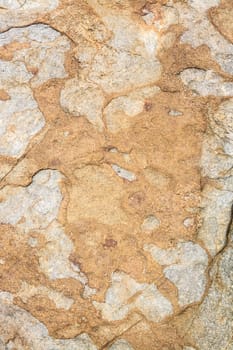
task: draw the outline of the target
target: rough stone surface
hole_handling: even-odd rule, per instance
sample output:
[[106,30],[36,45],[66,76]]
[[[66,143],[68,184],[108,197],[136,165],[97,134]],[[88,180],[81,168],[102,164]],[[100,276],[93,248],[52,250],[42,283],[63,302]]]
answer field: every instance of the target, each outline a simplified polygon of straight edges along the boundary
[[71,350],[95,350],[96,348],[87,334],[83,334],[71,340],[57,340],[50,337],[45,326],[26,311],[18,307],[13,304],[11,294],[6,292],[1,292],[0,297],[0,308],[1,312],[0,321],[0,329],[1,333],[0,338],[2,344],[6,344],[7,348],[11,349],[15,348],[20,349],[37,349],[60,350],[69,348]]
[[176,248],[171,248],[167,250],[161,249],[151,244],[144,246],[144,250],[150,252],[154,260],[160,264],[160,265],[167,266],[164,270],[165,277],[175,284],[178,290],[178,301],[180,306],[184,306],[191,303],[200,301],[200,300],[204,293],[206,285],[206,278],[205,274],[208,263],[208,258],[206,252],[199,246],[190,242],[182,243],[181,241]]
[[203,206],[202,217],[203,223],[199,233],[199,237],[205,244],[211,254],[215,255],[225,246],[227,239],[227,233],[228,227],[232,219],[233,192],[232,179],[232,174],[233,160],[232,156],[233,144],[233,99],[221,103],[215,113],[209,113],[209,125],[203,145],[203,150],[201,162],[203,176],[207,177],[215,181],[212,185],[206,184],[203,190],[203,197],[201,205]]
[[158,228],[160,226],[160,222],[159,219],[158,219],[153,215],[148,215],[150,216],[146,217],[141,226],[142,231],[153,231],[153,230]]
[[211,70],[202,70],[195,68],[191,68],[185,70],[181,72],[181,78],[184,84],[195,93],[199,94],[202,96],[214,95],[219,96],[233,96],[233,82],[224,81],[222,77],[215,73]]
[[17,0],[0,0],[0,349],[9,350],[95,350],[233,350],[232,331],[233,282],[232,278],[233,134],[233,4],[231,0]]
[[182,42],[188,43],[194,47],[194,48],[203,45],[207,45],[210,50],[212,56],[217,62],[221,66],[222,70],[230,74],[233,74],[232,62],[233,54],[233,44],[226,40],[221,34],[214,26],[208,18],[207,11],[211,8],[220,5],[220,0],[201,1],[197,0],[192,1],[187,1],[191,8],[187,8],[187,5],[179,4],[179,2],[177,7],[179,12],[181,22],[187,29],[183,34],[181,38]]
[[0,154],[4,156],[19,157],[24,153],[32,137],[38,133],[45,125],[45,119],[39,108],[37,103],[34,98],[31,88],[40,85],[50,79],[55,78],[62,78],[66,76],[64,65],[64,54],[70,47],[69,40],[64,36],[47,25],[41,24],[37,24],[22,28],[12,28],[5,32],[0,34],[0,68],[1,74],[0,87],[9,97],[0,101],[0,109],[1,113],[0,128]]
[[192,320],[192,324],[190,331],[195,342],[200,349],[207,350],[211,344],[212,349],[232,349],[232,336],[233,326],[232,319],[233,315],[232,306],[232,286],[233,278],[232,274],[233,254],[232,245],[230,245],[224,252],[221,257],[218,258],[211,271],[213,281],[208,293],[198,311]]
[[132,346],[126,341],[122,339],[120,339],[118,340],[111,345],[108,349],[111,350],[133,350]]
[[[112,276],[112,286],[107,290],[105,298],[105,303],[101,303],[93,302],[96,308],[102,311],[103,318],[112,321],[120,320],[126,317],[130,310],[135,308],[140,310],[147,319],[154,322],[159,321],[172,313],[172,304],[159,292],[154,284],[149,285],[147,284],[140,284],[138,283],[127,275],[123,273],[118,273],[114,272]],[[133,299],[130,303],[130,300],[133,296]]]

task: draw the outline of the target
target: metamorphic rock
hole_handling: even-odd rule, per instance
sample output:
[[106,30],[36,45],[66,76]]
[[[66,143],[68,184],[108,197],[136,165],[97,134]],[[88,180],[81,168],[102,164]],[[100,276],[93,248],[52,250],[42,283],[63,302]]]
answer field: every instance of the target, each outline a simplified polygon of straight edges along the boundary
[[0,350],[233,350],[233,233],[232,216],[233,194],[233,0],[0,0]]

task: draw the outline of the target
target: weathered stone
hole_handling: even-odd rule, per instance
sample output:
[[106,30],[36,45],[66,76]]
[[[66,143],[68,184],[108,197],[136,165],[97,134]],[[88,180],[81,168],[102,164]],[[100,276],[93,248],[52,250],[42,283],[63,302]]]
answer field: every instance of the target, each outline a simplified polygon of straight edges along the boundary
[[194,221],[193,218],[186,218],[183,222],[184,226],[188,228],[189,227],[194,225]]
[[59,293],[55,291],[49,289],[43,286],[34,286],[30,285],[25,282],[23,282],[19,291],[16,295],[22,299],[24,303],[26,303],[28,299],[36,295],[44,295],[46,296],[54,302],[57,308],[61,308],[67,310],[69,310],[72,305],[74,301],[70,298],[65,297],[62,293]]
[[167,267],[164,268],[164,273],[165,277],[175,284],[178,290],[178,298],[180,306],[184,306],[194,302],[200,301],[204,293],[207,281],[205,275],[208,262],[208,257],[205,251],[198,245],[191,242],[182,242],[177,244],[177,248],[163,249],[159,248],[152,244],[146,245],[144,246],[144,250],[150,252],[154,260],[160,264]]
[[111,345],[108,349],[109,350],[133,350],[133,348],[128,342],[123,339],[119,339]]
[[10,54],[12,58],[11,62],[0,59],[0,67],[1,75],[0,88],[2,88],[9,94],[9,99],[5,100],[0,100],[0,109],[2,117],[0,121],[0,154],[4,156],[19,157],[23,154],[33,136],[37,134],[45,125],[45,120],[34,97],[31,88],[40,85],[50,79],[55,78],[64,78],[66,74],[64,67],[64,54],[70,47],[69,40],[58,32],[46,25],[41,24],[37,24],[22,28],[14,28],[0,34],[0,52],[7,51],[7,46],[16,45]]
[[188,9],[187,5],[181,4],[178,3],[177,7],[180,16],[181,22],[187,29],[183,34],[180,41],[188,43],[195,48],[202,45],[207,45],[209,48],[213,57],[218,63],[221,66],[222,70],[230,74],[233,74],[232,64],[233,54],[233,45],[224,38],[216,29],[213,25],[208,19],[207,14],[207,10],[215,6],[219,5],[220,1],[216,0],[203,2],[204,1],[192,1],[192,0],[188,3],[192,6]]
[[55,9],[59,4],[59,0],[23,0],[25,1],[17,0],[0,0],[0,32],[6,31],[10,28],[15,27],[25,26],[32,23],[32,22],[37,20],[40,15]]
[[[35,175],[31,184],[27,187],[20,188],[16,190],[13,188],[6,188],[1,192],[2,198],[0,205],[0,219],[1,223],[14,225],[24,233],[28,233],[32,230],[39,231],[44,237],[48,243],[45,248],[39,251],[40,270],[47,275],[50,279],[74,278],[81,282],[84,286],[84,295],[87,297],[96,292],[87,286],[88,282],[86,277],[80,270],[78,265],[74,265],[69,261],[69,257],[73,250],[73,245],[70,239],[66,236],[62,227],[57,221],[57,218],[62,198],[62,194],[59,187],[59,183],[62,179],[61,175],[58,171],[44,170],[39,172]],[[7,197],[6,201],[3,200]]]
[[205,298],[192,323],[192,326],[190,330],[193,338],[194,338],[197,345],[200,349],[206,350],[212,348],[213,350],[222,349],[232,349],[232,333],[233,327],[232,320],[233,316],[232,309],[233,296],[232,289],[233,275],[232,277],[233,257],[233,252],[232,247],[229,247],[218,260],[212,270],[213,282],[208,292],[208,294]]
[[183,113],[179,111],[174,110],[170,110],[169,113],[170,117],[171,116],[177,117],[182,115]]
[[[12,62],[18,63],[23,61],[29,72],[31,78],[30,80],[32,88],[38,86],[50,79],[55,78],[63,78],[67,76],[64,66],[64,53],[70,49],[70,41],[64,36],[63,36],[58,32],[47,25],[41,24],[36,24],[23,28],[14,28],[4,33],[0,34],[0,46],[5,46],[9,45],[13,42],[19,43],[19,48],[12,52],[13,57]],[[8,85],[9,78],[6,77]],[[19,80],[22,84],[23,81]]]
[[142,231],[152,231],[156,229],[160,226],[160,221],[153,215],[148,215],[150,216],[146,217],[141,226]]
[[78,349],[139,350],[143,349],[164,350],[232,350],[232,235],[233,175],[233,39],[231,19],[233,8],[231,0],[165,0],[157,1],[135,0],[0,0],[0,277],[0,349],[38,350]]
[[202,209],[201,218],[202,216],[202,225],[199,233],[199,237],[205,244],[211,255],[215,255],[225,246],[227,239],[227,233],[228,227],[231,221],[233,200],[233,185],[230,177],[233,164],[232,154],[233,146],[233,100],[229,99],[221,104],[215,113],[209,113],[209,127],[207,131],[203,145],[203,150],[201,162],[202,166],[202,175],[215,180],[215,186],[206,185],[203,190]]
[[159,62],[154,58],[149,59],[140,55],[131,55],[128,51],[118,52],[117,51],[113,53],[110,48],[104,47],[100,53],[96,55],[92,67],[90,74],[90,79],[100,86],[105,91],[108,93],[118,93],[123,90],[128,90],[148,84],[148,85],[156,82],[159,78],[161,74],[161,70]]
[[24,348],[43,350],[41,349],[56,350],[60,350],[69,348],[71,350],[95,350],[96,348],[87,334],[83,334],[73,339],[61,340],[57,340],[50,337],[45,326],[30,314],[26,311],[16,306],[12,302],[12,297],[10,293],[2,292],[0,294],[0,339],[3,344],[7,344],[8,348],[26,349]]
[[233,25],[231,19],[233,14],[233,10],[231,6],[228,6],[224,7],[216,7],[210,10],[210,17],[212,21],[212,22],[220,33],[228,40],[232,43],[233,43]]
[[200,69],[193,68],[189,68],[181,72],[181,78],[184,84],[188,86],[191,90],[203,96],[213,95],[218,96],[233,96],[233,82],[225,82],[223,78],[210,70],[205,71]]
[[79,81],[77,78],[72,80],[68,80],[66,84],[64,89],[61,93],[61,106],[67,111],[73,115],[78,116],[86,116],[89,122],[101,129],[103,128],[102,115],[102,111],[104,104],[105,99],[102,91],[97,85],[92,83]]
[[201,217],[202,215],[202,225],[200,230],[198,236],[204,243],[211,255],[215,255],[223,248],[226,243],[227,237],[227,231],[231,218],[231,211],[233,200],[233,192],[214,188],[215,187],[206,186],[203,194],[202,205],[203,207]]
[[148,102],[155,94],[159,93],[160,89],[155,86],[153,87],[149,87],[141,89],[134,91],[128,95],[119,97],[112,100],[107,106],[104,111],[104,117],[106,121],[107,126],[110,131],[114,133],[118,132],[122,129],[130,127],[133,118],[145,110],[152,108],[152,103]]
[[48,244],[45,248],[40,250],[39,255],[40,268],[42,272],[46,274],[51,280],[67,278],[72,278],[76,279],[81,282],[84,286],[84,291],[83,293],[84,297],[88,297],[93,294],[95,294],[95,290],[88,287],[88,280],[86,276],[81,272],[79,267],[77,264],[73,264],[69,259],[69,257],[73,251],[74,247],[71,241],[64,232],[63,228],[55,221],[47,230],[41,232],[46,240]]
[[[26,86],[20,86],[16,87],[11,87],[8,91],[11,99],[4,101],[0,101],[0,109],[2,117],[0,121],[0,154],[4,156],[19,157],[24,153],[31,139],[35,135],[44,127],[45,123],[43,115],[40,111],[30,88]],[[13,72],[14,68],[9,67],[9,71]],[[17,68],[15,72],[17,76]],[[24,103],[21,102],[23,98]]]
[[158,290],[154,284],[139,284],[129,276],[122,272],[114,272],[112,275],[112,286],[108,290],[105,297],[105,303],[94,302],[95,307],[100,310],[101,310],[103,318],[109,321],[120,320],[124,318],[135,308],[141,311],[143,314],[149,321],[158,322],[172,313],[172,305]]
[[16,225],[26,231],[42,229],[47,228],[52,221],[56,219],[62,198],[58,183],[61,181],[62,177],[58,171],[45,170],[39,172],[35,175],[31,184],[27,187],[17,188],[9,187],[2,190],[1,195],[2,201],[0,204],[0,219],[1,223]]
[[122,168],[115,164],[114,165],[113,163],[112,168],[116,173],[119,177],[123,178],[129,181],[133,181],[137,179],[136,178],[135,174],[127,170]]

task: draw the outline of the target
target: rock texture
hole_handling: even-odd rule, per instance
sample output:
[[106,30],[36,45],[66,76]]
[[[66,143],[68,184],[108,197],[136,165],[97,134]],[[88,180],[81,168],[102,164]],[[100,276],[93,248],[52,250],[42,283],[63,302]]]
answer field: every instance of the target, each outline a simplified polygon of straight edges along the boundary
[[232,24],[233,4],[231,0],[21,0],[0,0],[0,350],[45,350],[233,350],[233,275],[232,211],[233,201],[233,28]]

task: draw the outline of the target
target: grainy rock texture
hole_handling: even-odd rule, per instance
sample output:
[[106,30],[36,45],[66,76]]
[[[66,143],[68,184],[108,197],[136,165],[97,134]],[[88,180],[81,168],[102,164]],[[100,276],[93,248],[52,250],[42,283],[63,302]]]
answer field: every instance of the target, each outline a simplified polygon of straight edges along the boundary
[[233,184],[233,0],[0,0],[0,350],[233,350],[233,249],[232,226]]

